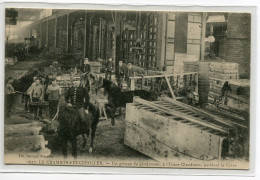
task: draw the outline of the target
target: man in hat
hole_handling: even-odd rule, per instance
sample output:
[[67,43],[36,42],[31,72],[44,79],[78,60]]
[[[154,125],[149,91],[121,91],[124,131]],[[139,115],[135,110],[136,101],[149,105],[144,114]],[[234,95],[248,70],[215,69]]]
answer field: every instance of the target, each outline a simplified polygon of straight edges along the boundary
[[111,56],[108,60],[107,64],[106,65],[106,71],[105,78],[111,80],[111,77],[114,70],[114,66]]
[[85,87],[80,86],[80,82],[79,80],[77,81],[73,81],[73,86],[69,88],[66,94],[65,95],[65,100],[68,105],[73,107],[78,111],[80,118],[83,123],[88,123],[84,121],[86,120],[85,119],[86,113],[85,109],[87,109],[90,101],[90,99],[89,95]]
[[118,69],[117,74],[117,82],[120,87],[121,85],[121,84],[124,79],[125,73],[125,69],[124,69],[122,61],[119,61]]
[[90,84],[89,81],[89,77],[91,70],[91,66],[90,66],[88,58],[85,58],[84,62],[80,69],[80,70],[82,74],[81,78],[81,82],[82,86],[87,88],[89,92],[90,86],[89,88]]

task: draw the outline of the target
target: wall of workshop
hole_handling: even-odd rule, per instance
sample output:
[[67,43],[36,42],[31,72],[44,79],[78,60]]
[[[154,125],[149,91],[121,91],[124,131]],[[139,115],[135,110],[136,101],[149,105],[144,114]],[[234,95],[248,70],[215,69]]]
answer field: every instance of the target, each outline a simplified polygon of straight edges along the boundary
[[230,13],[228,14],[227,35],[227,43],[226,47],[227,47],[225,59],[228,62],[235,62],[239,64],[239,74],[240,78],[249,78],[250,76],[250,55],[251,47],[250,49],[251,28],[251,18],[250,14],[243,13]]
[[67,15],[62,15],[64,16],[61,16],[57,18],[56,33],[56,45],[57,51],[63,53],[67,51],[67,39],[68,41],[67,36],[68,36],[67,31]]
[[56,19],[50,19],[52,20],[48,21],[48,43],[49,51],[51,52],[55,52],[55,37],[56,35],[55,36],[56,31],[55,33],[56,27],[55,28],[56,24]]

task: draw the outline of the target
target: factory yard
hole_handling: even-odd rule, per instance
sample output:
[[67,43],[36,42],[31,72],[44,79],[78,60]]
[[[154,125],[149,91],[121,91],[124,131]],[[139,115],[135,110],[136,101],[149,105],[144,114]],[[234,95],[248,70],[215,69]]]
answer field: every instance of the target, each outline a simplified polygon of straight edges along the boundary
[[[191,168],[244,169],[249,169],[250,146],[249,141],[250,127],[253,123],[250,118],[250,35],[250,26],[245,25],[250,20],[250,14],[244,13],[162,12],[131,12],[90,10],[68,10],[14,9],[6,9],[8,22],[15,26],[6,26],[6,31],[10,34],[6,37],[5,78],[5,109],[4,148],[6,164],[74,165],[92,166]],[[18,21],[32,20],[31,24],[24,25],[18,33],[20,23],[16,25],[16,17]],[[39,18],[45,12],[46,16]]]

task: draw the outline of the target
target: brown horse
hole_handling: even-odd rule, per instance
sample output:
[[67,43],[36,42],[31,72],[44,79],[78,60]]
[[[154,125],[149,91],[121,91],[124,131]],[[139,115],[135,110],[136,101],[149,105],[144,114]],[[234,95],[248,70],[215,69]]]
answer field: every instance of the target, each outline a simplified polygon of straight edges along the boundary
[[77,156],[77,137],[78,135],[82,135],[84,141],[82,146],[85,148],[87,143],[87,136],[88,138],[91,131],[91,140],[90,144],[89,153],[92,153],[93,146],[94,144],[94,140],[95,134],[99,120],[99,112],[98,108],[93,105],[92,103],[89,103],[89,112],[86,116],[84,121],[81,120],[77,110],[72,107],[68,107],[65,103],[61,103],[59,107],[58,118],[59,125],[58,132],[58,136],[60,137],[61,141],[63,155],[66,157],[67,155],[67,145],[68,141],[71,142],[72,148],[72,154],[75,159]]

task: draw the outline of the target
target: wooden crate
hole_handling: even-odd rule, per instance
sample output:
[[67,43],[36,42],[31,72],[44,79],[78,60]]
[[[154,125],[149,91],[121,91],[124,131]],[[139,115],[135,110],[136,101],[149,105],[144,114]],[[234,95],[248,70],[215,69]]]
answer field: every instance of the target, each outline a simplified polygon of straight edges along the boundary
[[169,161],[173,160],[177,156],[185,156],[196,159],[205,159],[203,160],[219,159],[221,156],[221,147],[222,141],[224,137],[220,135],[216,134],[210,132],[205,129],[204,130],[184,121],[182,122],[178,120],[178,118],[162,113],[156,112],[151,108],[144,107],[140,107],[138,103],[129,103],[126,107],[126,126],[125,137],[124,141],[126,145],[156,160],[161,161]]

